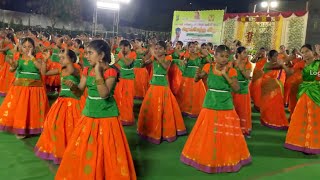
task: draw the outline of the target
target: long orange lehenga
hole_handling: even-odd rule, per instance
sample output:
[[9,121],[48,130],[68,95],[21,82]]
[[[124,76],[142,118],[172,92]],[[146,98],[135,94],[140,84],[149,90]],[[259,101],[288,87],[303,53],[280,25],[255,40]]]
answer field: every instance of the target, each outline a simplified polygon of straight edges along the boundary
[[[316,60],[311,64],[305,67],[302,72],[303,82],[300,84],[298,93],[297,94],[298,98],[299,98],[293,113],[291,117],[291,120],[285,143],[285,147],[291,150],[298,151],[309,154],[320,154],[320,135],[319,137],[320,129],[320,71],[320,60]],[[313,72],[311,76],[311,72]]]
[[[60,77],[59,75],[54,75],[52,76],[46,76],[46,87],[48,92],[51,93],[56,93],[60,92],[60,88],[61,84]],[[47,61],[47,71],[49,71],[55,69],[60,69],[61,67],[60,63],[60,59],[58,55],[59,51],[59,49],[53,49],[52,56],[50,57],[52,58]]]
[[[95,73],[91,67],[85,69],[83,74],[87,76],[87,81],[86,83],[89,95],[86,102],[83,112],[78,124],[75,128],[72,134],[61,163],[56,175],[55,180],[62,180],[68,179],[80,180],[136,180],[136,175],[131,154],[123,128],[118,116],[119,115],[117,106],[113,96],[114,86],[110,91],[110,96],[106,99],[100,97],[95,80]],[[117,76],[117,70],[110,68],[104,72],[104,79]]]
[[286,75],[282,72],[285,70],[271,70],[269,71],[265,70],[265,72],[262,78],[261,87],[261,102],[260,107],[261,119],[261,123],[266,126],[275,129],[281,130],[285,129],[285,131],[288,127],[288,121],[286,117],[284,106],[283,91],[283,84],[280,78]]
[[[252,130],[252,120],[251,116],[252,112],[251,107],[251,102],[249,90],[249,80],[248,80],[241,74],[240,69],[239,71],[237,67],[234,68],[237,70],[238,78],[237,76],[240,87],[240,91],[232,93],[233,97],[233,99],[234,107],[240,119],[240,125],[244,135],[249,136]],[[250,62],[248,61],[247,60],[245,67],[246,70],[251,70],[252,67]]]
[[7,131],[11,132],[18,135],[27,135],[40,134],[42,131],[44,121],[47,113],[49,109],[49,105],[48,100],[39,71],[36,68],[33,62],[24,60],[20,58],[18,61],[18,67],[16,71],[16,78],[12,86],[9,90],[7,95],[2,104],[0,108],[0,130]]
[[[235,172],[239,171],[241,167],[251,163],[251,156],[244,137],[241,130],[239,118],[233,106],[231,91],[232,91],[230,86],[222,75],[214,70],[214,65],[208,64],[202,70],[208,74],[208,86],[209,90],[207,92],[203,107],[183,149],[180,159],[183,163],[193,167],[201,171],[208,173],[212,173]],[[232,68],[227,71],[230,78],[236,78],[237,74],[236,70]]]
[[196,70],[200,67],[203,62],[203,60],[199,58],[198,58],[194,60],[189,59],[186,65],[183,69],[182,79],[179,90],[176,96],[180,108],[182,113],[186,116],[193,118],[199,117],[198,116],[202,107],[203,101],[205,97],[206,91],[206,89],[202,80],[198,81],[200,82],[195,82],[194,79],[195,74]]
[[[135,78],[133,64],[129,66],[126,65],[122,56],[122,54],[118,54],[119,60],[118,64],[120,71],[120,77],[115,90],[114,96],[116,100],[119,110],[119,118],[121,121],[123,125],[127,126],[134,125],[134,112],[133,114],[134,98],[135,91],[134,84],[134,80]],[[129,55],[129,59],[135,60],[136,58],[136,53],[132,51]]]
[[[59,95],[59,97],[52,106],[49,111],[45,120],[44,129],[36,145],[34,150],[36,155],[42,159],[48,160],[52,160],[56,164],[60,164],[62,158],[65,150],[70,139],[73,131],[75,127],[76,127],[81,116],[81,112],[84,106],[84,101],[82,101],[74,95],[66,85],[62,84],[62,89]],[[67,75],[61,75],[63,80],[70,80],[77,84],[80,82],[80,77]]]
[[[177,136],[186,134],[186,130],[179,106],[173,94],[170,89],[169,84],[167,80],[167,72],[161,65],[154,61],[153,64],[153,77],[149,88],[142,104],[139,115],[138,122],[138,127],[137,131],[140,136],[141,137],[148,140],[150,142],[156,144],[160,144],[164,140],[170,142],[176,141]],[[171,60],[171,58],[167,56],[166,60]]]
[[262,59],[261,59],[257,62],[253,72],[252,80],[250,86],[249,86],[251,98],[252,98],[255,109],[260,110],[260,106],[261,92],[261,85],[263,73],[264,73],[263,68],[268,59],[264,58]]
[[181,83],[182,79],[181,62],[180,57],[183,56],[183,52],[179,54],[175,52],[172,55],[173,60],[168,71],[168,79],[172,93],[176,96],[179,90]]
[[141,63],[143,56],[143,54],[141,54],[137,53],[137,58],[134,63],[134,76],[135,74],[134,83],[135,91],[134,98],[137,99],[143,99],[148,89],[149,83],[149,75],[147,69],[141,67]]

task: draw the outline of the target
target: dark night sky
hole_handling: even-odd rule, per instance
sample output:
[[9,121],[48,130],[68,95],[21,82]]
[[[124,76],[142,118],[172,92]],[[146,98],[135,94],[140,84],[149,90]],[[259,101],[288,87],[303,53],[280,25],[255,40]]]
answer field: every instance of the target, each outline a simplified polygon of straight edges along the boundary
[[[173,11],[176,10],[200,10],[221,9],[225,9],[226,6],[228,6],[228,12],[248,12],[248,7],[250,2],[254,2],[254,0],[131,0],[131,3],[128,5],[124,5],[121,7],[120,14],[121,19],[120,24],[134,27],[144,29],[164,31],[170,30],[172,21]],[[36,2],[42,0],[0,0],[0,8],[5,9],[24,12],[31,12],[32,7],[28,8],[26,4],[28,2]],[[80,0],[81,4],[81,10],[83,19],[88,21],[92,21],[92,18],[94,3],[95,0]],[[104,13],[100,13],[100,18],[111,14]]]

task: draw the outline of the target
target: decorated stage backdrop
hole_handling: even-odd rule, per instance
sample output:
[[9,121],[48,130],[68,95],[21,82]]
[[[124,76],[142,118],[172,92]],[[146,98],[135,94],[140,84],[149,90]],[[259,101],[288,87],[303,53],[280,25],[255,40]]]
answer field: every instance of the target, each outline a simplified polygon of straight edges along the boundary
[[244,46],[250,47],[253,49],[258,49],[264,47],[270,49],[274,49],[279,50],[280,45],[284,45],[290,49],[299,48],[305,43],[307,26],[308,16],[308,12],[304,11],[299,12],[291,12],[269,13],[249,13],[229,14],[225,14],[224,18],[223,39],[223,43],[230,44],[234,40],[240,40]]
[[221,38],[222,34],[222,30],[224,14],[224,10],[209,10],[207,11],[175,11],[174,13],[171,38],[173,42],[181,41],[186,44],[188,42],[193,41],[197,41],[200,43],[206,43],[211,42],[215,44],[220,44],[222,40]]

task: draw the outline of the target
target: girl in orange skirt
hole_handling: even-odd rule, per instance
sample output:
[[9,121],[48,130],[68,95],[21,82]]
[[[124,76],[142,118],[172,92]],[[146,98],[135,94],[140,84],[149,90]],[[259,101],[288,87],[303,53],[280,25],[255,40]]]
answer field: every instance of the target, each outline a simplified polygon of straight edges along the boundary
[[134,98],[137,99],[142,99],[144,98],[148,88],[149,82],[149,76],[148,72],[146,68],[142,68],[142,60],[145,55],[147,50],[146,49],[142,47],[142,42],[140,39],[136,39],[134,44],[135,46],[135,51],[137,55],[137,59],[134,62],[134,73],[135,77],[134,81],[135,91]]
[[305,61],[303,60],[298,61],[300,62],[296,62],[292,69],[293,73],[292,71],[293,74],[288,77],[287,81],[290,87],[289,88],[290,91],[288,92],[289,96],[289,108],[290,114],[289,121],[291,121],[291,119],[292,113],[293,113],[298,100],[297,97],[299,86],[303,81],[302,76],[302,70],[303,70],[305,66]]
[[182,78],[181,65],[181,58],[183,57],[184,53],[183,49],[182,51],[183,43],[184,42],[178,41],[176,44],[176,46],[172,55],[171,54],[173,60],[172,61],[168,72],[168,76],[170,87],[171,90],[174,95],[178,95],[177,94],[179,90]]
[[297,92],[298,100],[296,106],[292,115],[289,129],[286,137],[285,146],[288,149],[302,152],[306,154],[320,154],[320,144],[319,139],[320,125],[320,60],[315,60],[314,52],[311,45],[304,45],[301,49],[305,63],[305,66],[302,73],[303,82],[300,84],[298,94]]
[[45,75],[46,68],[46,64],[39,60],[35,60],[33,52],[35,47],[34,41],[30,38],[26,38],[22,40],[22,57],[17,61],[10,60],[11,71],[16,70],[16,78],[0,108],[0,130],[10,131],[16,134],[18,138],[23,138],[27,135],[40,134],[42,130],[45,117],[49,109],[49,105],[45,90],[42,82],[40,73]]
[[[288,52],[289,51],[285,49],[287,48],[283,45],[281,45],[280,48],[280,52],[278,54],[278,60],[283,62],[286,63],[288,62],[290,57],[289,58]],[[287,107],[288,107],[288,95],[287,97],[285,93],[286,91],[284,86],[284,106]],[[280,80],[284,85],[285,83],[287,78],[287,74],[286,76],[282,76]]]
[[135,170],[127,140],[120,121],[118,118],[119,112],[113,94],[118,77],[117,69],[108,65],[111,61],[111,51],[109,46],[104,40],[93,40],[87,48],[88,53],[87,57],[92,67],[84,69],[83,75],[78,86],[67,79],[64,83],[69,86],[72,92],[79,98],[86,86],[89,94],[83,111],[83,115],[79,121],[73,132],[63,157],[62,161],[55,178],[56,180],[71,179],[84,179],[88,180],[105,179],[128,180],[136,180]]
[[183,49],[182,51],[183,43],[184,42],[178,41],[176,44],[176,46],[172,55],[172,57],[173,59],[168,72],[168,77],[171,90],[174,95],[177,95],[182,79],[181,62],[181,57],[183,57],[184,53]]
[[208,64],[204,66],[203,70],[199,69],[195,76],[195,81],[199,81],[201,78],[208,77],[208,86],[209,90],[207,91],[202,110],[184,147],[181,156],[181,161],[186,164],[206,173],[212,173],[235,172],[239,171],[241,167],[250,163],[251,163],[251,157],[244,137],[241,130],[239,118],[234,108],[231,92],[240,90],[237,78],[237,72],[235,69],[228,66],[228,60],[230,52],[228,47],[224,45],[217,46],[215,57],[215,63]]
[[0,49],[0,53],[1,51],[6,53],[5,60],[5,61],[1,68],[0,69],[0,96],[6,96],[7,93],[14,79],[14,73],[10,71],[10,65],[8,61],[8,59],[13,59],[14,57],[14,45],[16,44],[14,38],[14,34],[10,33],[6,35],[5,42],[6,46],[2,49]]
[[[151,63],[146,65],[145,66],[145,67],[147,70],[149,74],[149,82],[152,80],[153,76],[153,64]],[[147,50],[146,54],[150,54],[150,51],[153,50],[154,50],[156,42],[154,43],[150,40],[149,44],[146,46],[148,46],[148,50]]]
[[[60,76],[59,74],[57,75],[47,76],[46,79],[46,86],[48,93],[53,95],[57,94],[60,90],[61,81],[60,80]],[[61,69],[61,64],[58,62],[60,61],[59,54],[60,49],[58,47],[54,47],[56,48],[52,49],[52,55],[50,59],[47,63],[47,71],[49,71]]]
[[263,48],[261,48],[254,59],[251,61],[254,63],[256,63],[253,73],[252,79],[249,89],[250,87],[250,94],[253,101],[254,107],[257,111],[260,111],[260,107],[261,89],[261,84],[263,73],[264,73],[263,68],[265,64],[267,61],[266,54],[266,50]]
[[240,90],[236,92],[232,93],[233,97],[233,101],[235,108],[236,111],[240,119],[240,123],[241,129],[244,135],[249,137],[252,130],[251,108],[251,101],[249,93],[249,83],[251,71],[251,64],[248,60],[248,57],[247,52],[245,47],[239,47],[236,51],[236,60],[231,63],[232,67],[237,70],[237,78],[240,86]]
[[[80,100],[80,98],[76,97],[67,86],[63,82],[61,91],[58,98],[52,106],[49,111],[46,118],[44,125],[44,129],[36,145],[35,150],[35,154],[39,157],[45,160],[52,160],[56,164],[60,164],[63,154],[72,134],[73,130],[76,126],[80,117],[81,112],[84,106],[84,105]],[[80,82],[80,69],[76,68],[74,64],[77,60],[76,54],[71,50],[67,50],[60,54],[60,58],[62,69],[57,70],[57,69],[49,71],[45,74],[50,75],[55,75],[60,73],[63,81],[68,80],[72,81],[77,86]]]
[[[285,104],[286,106],[290,106],[290,102],[289,104],[290,98],[290,94],[292,86],[292,85],[294,82],[294,77],[299,77],[297,76],[292,77],[292,74],[287,74],[286,79],[284,86],[284,94]],[[301,58],[298,58],[297,55],[298,55],[298,51],[295,49],[294,49],[288,59],[288,62],[284,63],[291,69],[292,69],[296,63],[301,61]],[[290,111],[290,108],[289,109]]]
[[[39,57],[39,59],[43,59],[43,54],[49,52],[51,52],[51,42],[50,44],[51,39],[51,35],[47,34],[49,33],[43,33],[45,34],[41,35],[41,40],[38,45],[39,49],[38,53],[37,54]],[[42,81],[44,82],[44,86],[46,86],[47,82],[47,77],[44,75],[42,75]],[[52,60],[47,60],[46,58],[47,65],[51,63],[49,62]],[[38,60],[37,56],[36,57]]]
[[194,42],[189,42],[188,47],[189,54],[184,56],[184,64],[181,84],[178,92],[176,97],[179,104],[181,110],[183,114],[189,117],[195,118],[199,115],[206,92],[206,90],[203,81],[195,82],[194,77],[196,70],[204,64],[205,64],[208,53],[203,55],[196,52],[196,47]]
[[[167,72],[170,65],[172,59],[171,56],[165,56],[166,52],[166,43],[160,40],[156,45],[154,49],[151,47],[150,52],[145,58],[143,62],[145,65],[153,63],[153,77],[150,83],[151,84],[148,90],[145,98],[142,104],[139,115],[138,122],[138,127],[137,131],[140,136],[155,144],[160,144],[162,140],[172,142],[176,140],[177,136],[186,134],[186,130],[179,106],[175,98],[170,89],[169,84],[167,78]],[[155,59],[152,61],[151,55]]]
[[129,126],[130,125],[134,125],[134,115],[133,111],[134,101],[134,81],[135,77],[133,69],[134,63],[134,62],[137,57],[136,53],[133,51],[131,51],[131,47],[130,42],[126,40],[122,40],[120,43],[121,51],[118,55],[117,59],[116,60],[117,65],[120,67],[120,78],[115,90],[115,97],[119,110],[120,114],[119,117],[123,125]]
[[266,63],[264,67],[264,74],[262,78],[261,87],[262,91],[261,92],[261,102],[260,106],[261,118],[261,123],[266,126],[274,129],[281,130],[288,128],[288,120],[287,120],[283,103],[284,99],[283,98],[283,83],[281,80],[282,77],[285,76],[284,70],[289,71],[289,69],[285,66],[283,61],[278,59],[278,52],[272,49],[269,53],[269,62]]

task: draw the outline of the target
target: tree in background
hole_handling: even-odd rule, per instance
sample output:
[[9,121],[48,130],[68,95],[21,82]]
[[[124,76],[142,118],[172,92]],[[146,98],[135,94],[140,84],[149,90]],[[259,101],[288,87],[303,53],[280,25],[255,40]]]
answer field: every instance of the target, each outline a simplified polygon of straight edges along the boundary
[[80,0],[33,0],[31,1],[35,3],[31,5],[34,7],[37,7],[37,13],[42,14],[46,16],[50,19],[51,23],[51,27],[54,28],[58,21],[59,20],[65,22],[73,21],[74,22],[79,22],[81,18],[80,13]]

